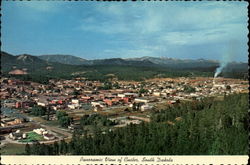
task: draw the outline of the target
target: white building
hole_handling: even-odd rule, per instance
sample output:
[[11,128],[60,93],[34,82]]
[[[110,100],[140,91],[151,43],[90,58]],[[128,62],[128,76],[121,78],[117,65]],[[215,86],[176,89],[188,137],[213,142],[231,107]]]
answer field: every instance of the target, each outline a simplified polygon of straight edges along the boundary
[[161,92],[153,92],[153,96],[161,96]]
[[153,108],[154,107],[147,104],[141,106],[141,111],[149,110]]
[[118,94],[117,96],[122,98],[127,97],[137,97],[139,95],[135,93],[124,93],[122,94]]
[[40,135],[43,135],[43,132],[46,132],[46,130],[42,128],[37,128],[39,129],[33,129],[33,133],[34,132]]
[[71,109],[75,109],[79,107],[81,105],[77,104],[70,104],[66,106],[69,106],[67,107]]
[[73,99],[71,100],[72,104],[79,104],[79,100],[75,99]]
[[91,102],[91,105],[94,107],[98,106],[103,107],[104,107],[103,102]]
[[138,102],[147,103],[151,101],[149,99],[141,98],[135,98],[135,100],[133,101]]
[[46,105],[46,104],[41,102],[37,102],[38,107],[39,106],[41,106],[45,107]]
[[54,140],[55,138],[56,137],[52,134],[47,134],[49,133],[43,135],[44,139],[49,140]]

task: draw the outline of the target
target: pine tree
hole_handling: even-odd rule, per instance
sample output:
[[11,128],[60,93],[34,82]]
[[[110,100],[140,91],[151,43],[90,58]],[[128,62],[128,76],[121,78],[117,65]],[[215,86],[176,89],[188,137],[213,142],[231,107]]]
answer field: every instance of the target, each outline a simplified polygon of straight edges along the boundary
[[32,154],[31,153],[31,149],[29,144],[27,143],[25,146],[25,153],[28,155]]

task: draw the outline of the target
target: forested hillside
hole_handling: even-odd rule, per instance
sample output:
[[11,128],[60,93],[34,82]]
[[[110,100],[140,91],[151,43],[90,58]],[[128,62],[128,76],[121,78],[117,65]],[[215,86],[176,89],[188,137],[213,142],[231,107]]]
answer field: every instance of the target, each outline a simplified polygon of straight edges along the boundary
[[[1,52],[1,56],[2,76],[9,77],[15,77],[20,79],[33,81],[41,83],[47,83],[49,79],[70,79],[76,77],[84,77],[89,80],[93,80],[106,81],[111,78],[116,78],[119,80],[127,80],[142,81],[146,79],[154,78],[177,77],[186,77],[199,76],[212,77],[218,65],[217,63],[207,61],[186,60],[188,61],[178,60],[174,60],[174,65],[163,65],[156,63],[154,63],[148,59],[136,60],[127,60],[116,58],[111,59],[95,60],[87,61],[92,63],[91,64],[81,65],[74,65],[64,64],[56,62],[47,60],[43,60],[35,56],[24,54],[25,55],[14,56],[5,52]],[[224,70],[220,76],[225,77],[247,79],[248,74],[247,63],[236,63],[234,64],[230,64],[225,71]],[[28,73],[24,75],[18,75],[10,74],[10,71],[17,70],[15,69],[24,70]],[[54,57],[57,59],[61,56],[59,55]],[[113,74],[113,77],[108,76]],[[184,62],[186,63],[180,63],[180,61]],[[61,60],[63,60],[63,55]]]
[[82,58],[70,55],[41,55],[37,57],[48,62],[54,62],[63,64],[76,65],[81,65],[85,64],[85,62],[86,60]]
[[123,128],[119,128],[113,131],[102,134],[97,127],[94,135],[90,135],[86,132],[82,134],[78,131],[74,132],[73,139],[68,143],[62,140],[59,144],[47,145],[38,143],[31,146],[26,144],[26,154],[43,155],[56,154],[91,155],[177,155],[244,155],[248,153],[248,119],[247,115],[248,109],[248,94],[239,94],[235,95],[226,96],[223,101],[216,101],[213,99],[206,99],[200,102],[189,103],[185,103],[154,112],[152,115],[152,122],[148,123],[143,123],[139,125],[133,125]]
[[3,76],[8,77],[13,77],[27,81],[33,81],[41,83],[48,83],[48,79],[71,79],[75,77],[84,77],[90,80],[98,80],[103,82],[115,78],[119,80],[136,81],[141,81],[152,78],[179,77],[184,77],[201,76],[212,77],[214,73],[210,72],[183,70],[175,70],[167,68],[161,67],[151,66],[153,67],[145,66],[120,66],[114,65],[82,66],[75,66],[67,65],[61,64],[63,65],[55,65],[53,70],[49,70],[39,69],[35,70],[29,74],[25,75],[10,75],[6,73],[3,73]]

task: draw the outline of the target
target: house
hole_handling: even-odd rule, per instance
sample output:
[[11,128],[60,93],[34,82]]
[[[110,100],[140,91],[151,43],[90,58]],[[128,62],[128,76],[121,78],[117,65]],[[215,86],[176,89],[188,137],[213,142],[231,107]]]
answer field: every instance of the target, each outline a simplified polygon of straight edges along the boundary
[[164,92],[162,92],[161,95],[167,97],[171,96],[170,95],[170,93]]
[[22,107],[21,102],[16,102],[16,106],[14,107],[18,108],[21,108]]
[[117,96],[122,98],[125,97],[125,94],[118,94]]
[[45,107],[46,105],[46,104],[41,102],[37,102],[38,107],[39,106],[41,106]]
[[129,104],[127,103],[131,102],[131,98],[127,97],[123,97],[122,100],[125,104]]
[[149,99],[143,98],[135,98],[134,102],[135,101],[136,102],[149,103],[151,101]]
[[168,104],[173,104],[171,105],[176,104],[176,100],[172,100],[168,101]]
[[26,108],[30,107],[34,105],[34,102],[29,101],[25,101],[23,102],[16,102],[15,107],[18,108]]
[[51,110],[52,109],[56,111],[57,110],[57,106],[51,106]]
[[113,101],[109,99],[105,99],[103,100],[108,106],[112,106],[114,102],[115,101]]
[[52,104],[57,104],[58,100],[54,100],[56,99],[52,100],[49,102]]
[[68,106],[67,104],[68,108],[73,109],[79,108],[79,104],[69,104]]
[[139,95],[135,93],[124,93],[122,94],[118,94],[117,96],[121,98],[127,97],[131,98],[136,97]]
[[94,107],[98,106],[103,107],[104,107],[103,102],[91,102],[91,105]]
[[15,140],[21,140],[22,138],[22,133],[10,133],[9,136],[10,139]]
[[153,92],[153,96],[159,96],[157,97],[161,96],[161,92]]
[[42,135],[48,133],[45,129],[41,128],[37,128],[39,129],[33,129],[33,132],[38,133],[36,134]]
[[94,111],[100,111],[104,108],[99,105],[97,105],[94,107]]
[[149,110],[152,109],[153,106],[151,106],[147,104],[141,106],[141,111]]
[[49,140],[54,140],[55,138],[56,137],[52,134],[46,133],[48,134],[43,134],[44,139]]
[[114,126],[117,127],[122,127],[132,124],[139,124],[143,121],[137,120],[131,120],[127,119],[123,119],[119,121],[119,125]]
[[14,119],[13,118],[9,119],[1,121],[1,126],[3,127],[17,125],[21,124],[25,121],[24,120],[23,118],[18,118]]
[[63,104],[65,102],[63,100],[59,100],[58,99],[57,104]]
[[82,101],[87,102],[91,100],[92,99],[94,98],[90,96],[81,96]]
[[27,137],[26,133],[21,133],[20,130],[15,131],[17,132],[13,132],[9,134],[9,138],[13,140],[18,140],[25,139]]
[[71,100],[72,104],[79,104],[79,100],[75,99],[73,99]]
[[113,106],[111,105],[118,104],[120,100],[121,99],[116,98],[109,98],[111,99],[106,99],[102,100],[109,106]]

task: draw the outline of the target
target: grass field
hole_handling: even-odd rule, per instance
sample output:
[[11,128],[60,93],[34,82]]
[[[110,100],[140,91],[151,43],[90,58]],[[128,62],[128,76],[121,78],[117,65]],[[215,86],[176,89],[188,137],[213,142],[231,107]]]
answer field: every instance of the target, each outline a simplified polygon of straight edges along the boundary
[[19,141],[22,142],[30,142],[39,141],[43,140],[43,136],[38,134],[34,132],[28,132],[27,134],[27,138]]
[[1,149],[1,154],[4,155],[21,155],[25,153],[25,144],[7,144],[2,148]]

